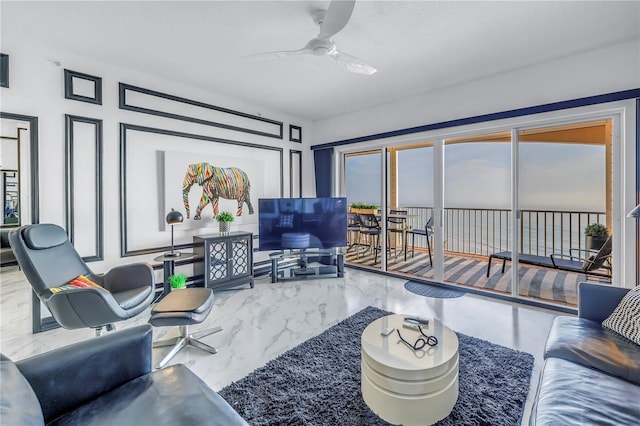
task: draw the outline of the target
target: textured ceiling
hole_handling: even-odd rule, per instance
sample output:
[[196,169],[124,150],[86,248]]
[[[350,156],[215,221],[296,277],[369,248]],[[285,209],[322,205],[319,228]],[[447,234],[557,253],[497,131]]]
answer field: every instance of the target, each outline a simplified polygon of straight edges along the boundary
[[308,55],[264,61],[248,60],[245,56],[263,52],[300,49],[319,32],[310,15],[315,9],[327,9],[330,1],[243,1],[41,2],[9,2],[3,0],[0,5],[3,45],[13,37],[38,40],[46,45],[106,62],[185,82],[223,94],[240,98],[271,108],[314,120],[396,100],[640,37],[640,1],[497,1],[357,1],[351,20],[334,38],[339,49],[379,69],[372,77],[345,72],[331,58]]

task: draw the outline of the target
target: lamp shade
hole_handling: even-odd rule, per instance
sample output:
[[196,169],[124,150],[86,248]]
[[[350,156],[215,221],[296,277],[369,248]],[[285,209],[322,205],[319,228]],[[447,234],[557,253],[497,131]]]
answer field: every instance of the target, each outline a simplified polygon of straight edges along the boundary
[[172,208],[170,212],[167,214],[166,219],[167,224],[172,225],[178,224],[183,222],[183,215],[178,211],[176,211]]
[[640,204],[639,204],[627,214],[627,217],[638,218],[640,218]]

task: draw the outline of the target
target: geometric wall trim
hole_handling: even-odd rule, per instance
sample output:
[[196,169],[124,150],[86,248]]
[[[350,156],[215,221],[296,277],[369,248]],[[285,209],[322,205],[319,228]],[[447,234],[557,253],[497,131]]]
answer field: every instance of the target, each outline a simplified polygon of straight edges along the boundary
[[[166,225],[164,218],[166,214],[164,200],[165,194],[164,181],[166,152],[195,153],[204,157],[219,156],[222,151],[225,156],[250,159],[264,163],[264,177],[260,180],[266,188],[270,188],[267,197],[283,197],[283,148],[202,135],[125,123],[120,123],[120,221],[121,257],[155,253],[169,249],[167,234],[161,231]],[[179,249],[192,247],[192,242],[174,245]],[[258,204],[257,200],[251,199],[257,212]],[[217,228],[210,232],[217,232]]]
[[65,98],[78,101],[92,103],[102,105],[102,78],[66,69],[64,71],[64,86]]
[[[66,150],[65,165],[65,187],[66,191],[65,204],[65,212],[67,233],[75,248],[85,261],[98,261],[103,260],[103,209],[102,176],[103,126],[102,120],[86,117],[67,115],[65,117],[65,146]],[[76,229],[81,229],[82,238],[76,239]]]
[[301,143],[302,141],[302,130],[301,126],[289,125],[289,141]]
[[0,87],[9,88],[9,55],[0,52]]
[[119,107],[122,109],[215,127],[283,140],[283,123],[278,121],[193,100],[119,82]]
[[290,175],[290,198],[298,198],[302,197],[302,151],[294,150],[290,150],[289,153]]

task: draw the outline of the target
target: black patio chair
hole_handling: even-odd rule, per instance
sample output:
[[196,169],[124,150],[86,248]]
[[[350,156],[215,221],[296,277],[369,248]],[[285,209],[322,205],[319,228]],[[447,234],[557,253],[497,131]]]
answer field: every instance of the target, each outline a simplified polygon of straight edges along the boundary
[[348,213],[347,221],[348,241],[348,245],[347,252],[354,248],[357,250],[361,244],[360,243],[360,229],[361,227],[359,215],[356,213]]
[[[395,245],[395,238],[397,235],[401,235],[402,244],[402,248],[405,252],[405,261],[406,259],[406,224],[408,212],[405,210],[390,210],[389,214],[394,216],[387,216],[387,236],[388,245],[391,240],[390,236],[394,234],[394,247]],[[395,251],[396,253],[396,260],[398,251],[396,247]]]
[[[415,236],[418,235],[425,236],[427,245],[428,253],[429,257],[430,265],[433,266],[432,257],[432,253],[430,240],[434,234],[433,227],[433,215],[427,222],[424,229],[417,228],[409,230],[408,233],[410,233],[412,237],[412,244],[411,257],[415,256],[414,255],[415,247]],[[405,262],[406,260],[406,249],[405,251]]]
[[380,249],[380,241],[381,227],[376,215],[367,213],[363,214],[359,214],[360,224],[360,233],[367,238],[368,245],[368,249],[372,249],[374,252],[374,263],[377,263],[377,254]]

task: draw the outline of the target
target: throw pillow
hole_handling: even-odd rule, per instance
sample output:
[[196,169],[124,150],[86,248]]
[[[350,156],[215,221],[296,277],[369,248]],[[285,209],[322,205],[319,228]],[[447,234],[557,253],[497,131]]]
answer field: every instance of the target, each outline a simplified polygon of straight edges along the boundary
[[607,328],[640,345],[640,286],[636,286],[626,294],[619,304],[609,317],[602,322],[603,327]]
[[53,293],[57,293],[68,290],[83,288],[96,288],[103,291],[108,292],[108,290],[102,287],[84,276],[80,275],[72,280],[67,284],[63,286],[50,288],[49,290]]
[[281,228],[293,228],[293,224],[294,216],[293,214],[284,214],[280,216],[280,218],[279,222],[277,226]]

